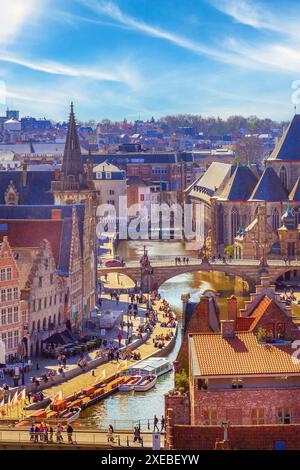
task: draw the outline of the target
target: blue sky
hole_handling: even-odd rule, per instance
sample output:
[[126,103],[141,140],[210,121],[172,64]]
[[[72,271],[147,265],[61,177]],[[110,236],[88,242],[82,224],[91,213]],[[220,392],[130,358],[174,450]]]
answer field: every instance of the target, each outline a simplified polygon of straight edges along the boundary
[[195,113],[225,117],[233,114],[252,115],[288,120],[293,114],[292,81],[300,79],[300,30],[298,24],[300,5],[293,1],[282,1],[229,0],[0,0],[0,103],[1,113],[7,106],[20,109],[22,115],[33,115],[61,120],[67,116],[69,101],[74,100],[78,118],[83,120],[108,118],[114,120],[159,117],[166,114]]

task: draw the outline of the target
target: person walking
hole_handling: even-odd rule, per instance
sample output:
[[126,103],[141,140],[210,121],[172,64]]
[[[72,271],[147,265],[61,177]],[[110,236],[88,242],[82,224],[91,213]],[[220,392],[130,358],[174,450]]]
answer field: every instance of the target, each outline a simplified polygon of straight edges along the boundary
[[108,430],[107,437],[108,443],[110,442],[114,442],[114,430],[112,425],[110,423]]
[[53,439],[54,431],[52,426],[50,426],[49,431],[49,442],[53,443]]
[[72,439],[73,432],[73,428],[70,423],[67,426],[67,430],[68,442],[72,444],[73,444],[73,437]]
[[35,431],[34,425],[31,425],[29,429],[29,431],[30,441],[32,442],[34,441],[34,437]]
[[59,442],[63,442],[62,429],[62,427],[60,423],[59,423],[57,427],[56,434],[56,441]]
[[162,433],[165,429],[165,419],[163,415],[161,418],[161,431]]
[[38,425],[36,425],[34,431],[34,442],[37,443],[38,443],[39,433],[39,429]]
[[141,443],[141,435],[139,426],[135,426],[134,431],[134,437],[133,442],[137,442]]
[[154,427],[153,432],[157,431],[158,432],[159,432],[158,423],[159,421],[156,415],[154,415]]

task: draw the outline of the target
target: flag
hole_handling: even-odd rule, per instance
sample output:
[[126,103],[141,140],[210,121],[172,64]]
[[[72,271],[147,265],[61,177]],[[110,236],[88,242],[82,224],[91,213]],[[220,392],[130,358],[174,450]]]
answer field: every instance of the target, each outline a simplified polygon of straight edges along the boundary
[[17,398],[18,402],[25,402],[26,400],[26,390],[25,388],[19,393]]
[[117,369],[118,370],[122,371],[126,369],[127,367],[127,360],[126,360],[122,361],[122,362],[118,364]]
[[63,400],[63,393],[61,389],[59,392],[57,392],[51,399],[53,404],[54,403],[59,402]]
[[18,404],[18,393],[17,390],[11,402],[11,406],[13,407]]
[[104,369],[101,374],[100,374],[96,377],[95,384],[99,383],[100,382],[106,378],[106,370]]

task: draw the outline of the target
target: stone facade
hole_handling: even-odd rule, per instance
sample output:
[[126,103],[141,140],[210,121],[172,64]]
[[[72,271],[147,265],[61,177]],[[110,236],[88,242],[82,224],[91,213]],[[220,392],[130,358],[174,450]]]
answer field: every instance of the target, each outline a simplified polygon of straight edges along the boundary
[[[65,309],[65,293],[64,282],[57,274],[56,269],[56,265],[50,245],[48,241],[44,240],[41,244],[35,256],[27,279],[24,287],[21,293],[21,298],[28,303],[28,356],[35,356],[40,354],[42,346],[42,341],[48,338],[52,333],[65,329],[64,323],[65,323],[64,313]],[[28,262],[27,258],[24,262]]]

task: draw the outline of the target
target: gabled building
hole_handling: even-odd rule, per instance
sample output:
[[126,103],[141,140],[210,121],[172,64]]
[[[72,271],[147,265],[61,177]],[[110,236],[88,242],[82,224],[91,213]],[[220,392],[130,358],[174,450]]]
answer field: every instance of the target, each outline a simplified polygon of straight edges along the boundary
[[12,250],[7,237],[3,237],[0,247],[0,339],[4,342],[7,361],[18,355],[19,346],[25,337],[25,345],[27,348],[27,334],[28,312],[27,303],[21,299],[20,286],[20,274],[17,266],[15,253]]

